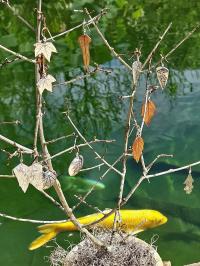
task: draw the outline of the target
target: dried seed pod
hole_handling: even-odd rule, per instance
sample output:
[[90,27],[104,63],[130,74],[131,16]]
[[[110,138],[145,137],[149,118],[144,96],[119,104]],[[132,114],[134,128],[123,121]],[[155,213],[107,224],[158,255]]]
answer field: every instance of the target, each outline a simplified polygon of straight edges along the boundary
[[132,65],[132,72],[134,85],[137,84],[137,83],[140,73],[142,67],[142,63],[139,61],[134,61]]
[[160,67],[158,67],[156,68],[157,78],[162,89],[162,91],[165,87],[167,83],[169,74],[169,70],[166,67],[162,66]]
[[83,162],[84,160],[82,155],[77,154],[75,158],[72,161],[68,169],[68,172],[70,176],[74,176],[81,170],[83,166]]

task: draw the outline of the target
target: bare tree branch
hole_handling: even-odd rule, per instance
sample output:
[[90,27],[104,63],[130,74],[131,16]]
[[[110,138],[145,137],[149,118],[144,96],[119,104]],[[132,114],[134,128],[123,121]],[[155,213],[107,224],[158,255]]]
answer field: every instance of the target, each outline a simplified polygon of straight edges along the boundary
[[16,56],[16,57],[28,62],[34,63],[35,65],[36,61],[28,58],[24,56],[9,49],[0,44],[0,48],[7,52]]
[[4,4],[9,10],[11,10],[14,15],[22,22],[30,29],[34,32],[35,32],[35,28],[34,30],[33,26],[31,26],[29,22],[20,15],[18,13],[15,8],[11,6],[8,0],[7,1],[3,0],[1,0],[0,3]]
[[132,67],[127,64],[114,49],[114,48],[110,46],[110,45],[101,32],[98,27],[95,20],[93,19],[92,18],[90,14],[86,8],[85,7],[85,11],[88,16],[89,17],[97,32],[103,41],[106,46],[107,46],[110,51],[115,57],[119,59],[119,60],[125,67],[131,71],[132,71]]
[[24,153],[31,154],[33,154],[33,150],[26,147],[20,144],[16,143],[16,142],[11,140],[6,137],[4,137],[4,136],[0,134],[0,140],[1,140],[17,148]]
[[75,30],[84,26],[88,26],[92,24],[94,20],[95,21],[99,21],[100,18],[107,13],[107,10],[105,9],[103,9],[98,15],[85,22],[85,21],[78,25],[68,30],[64,31],[63,32],[53,36],[47,39],[47,41],[56,39],[57,38],[62,36],[67,35],[71,32]]

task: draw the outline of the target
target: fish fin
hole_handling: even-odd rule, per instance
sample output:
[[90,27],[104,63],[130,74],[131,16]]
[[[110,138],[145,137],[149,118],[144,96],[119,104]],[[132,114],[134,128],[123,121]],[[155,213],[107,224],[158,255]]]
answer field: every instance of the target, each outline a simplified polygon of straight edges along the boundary
[[44,234],[37,238],[30,244],[29,249],[30,250],[34,250],[40,247],[45,244],[52,239],[57,235],[57,232],[56,231],[52,231],[52,232],[45,234]]
[[[33,250],[38,248],[45,244],[52,239],[60,232],[62,231],[62,228],[63,224],[61,223],[57,223],[59,224],[48,224],[42,225],[37,228],[40,233],[42,233],[42,235],[37,238],[30,244],[29,249],[29,250]],[[66,222],[65,224],[67,224]]]
[[144,231],[144,229],[139,229],[137,230],[132,230],[131,233],[134,234],[134,235]]
[[60,224],[46,224],[44,225],[38,226],[37,228],[40,233],[47,234],[53,231],[59,230],[58,229]]

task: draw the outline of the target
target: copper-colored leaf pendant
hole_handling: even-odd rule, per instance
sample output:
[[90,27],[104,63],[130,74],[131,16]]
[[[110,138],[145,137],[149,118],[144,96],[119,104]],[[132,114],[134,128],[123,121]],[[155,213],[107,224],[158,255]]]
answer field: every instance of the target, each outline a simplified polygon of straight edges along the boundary
[[165,87],[167,83],[169,74],[169,70],[166,67],[162,66],[161,67],[157,67],[156,70],[158,80],[160,85],[162,89],[162,91]]
[[90,62],[90,54],[89,47],[91,40],[91,38],[86,34],[81,35],[78,39],[78,41],[80,45],[82,52],[84,67],[87,72],[88,70],[88,69]]
[[141,115],[144,119],[145,124],[148,126],[150,125],[152,119],[155,114],[156,110],[156,107],[153,101],[149,100],[148,99],[146,106],[146,111],[145,108],[145,103],[143,103],[141,113]]
[[141,136],[137,136],[139,137],[136,137],[133,143],[132,148],[133,157],[136,161],[138,164],[138,160],[139,161],[143,151],[144,146],[144,142]]

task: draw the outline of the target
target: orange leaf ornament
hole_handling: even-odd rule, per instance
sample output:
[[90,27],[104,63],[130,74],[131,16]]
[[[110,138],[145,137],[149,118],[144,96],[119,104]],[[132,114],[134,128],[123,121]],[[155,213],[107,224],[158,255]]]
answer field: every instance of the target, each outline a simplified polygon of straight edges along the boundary
[[84,67],[87,72],[88,70],[88,69],[90,62],[90,54],[89,47],[91,40],[91,38],[86,34],[81,35],[78,39],[78,41],[80,45],[82,52]]
[[145,108],[145,103],[143,103],[142,107],[141,114],[144,119],[145,124],[148,126],[149,126],[152,119],[155,114],[156,110],[156,107],[153,101],[149,100],[148,99],[146,106],[146,111]]
[[133,143],[132,148],[133,157],[136,161],[138,164],[138,160],[139,161],[143,151],[144,146],[144,142],[142,138],[143,137],[137,136],[139,137],[136,137]]

